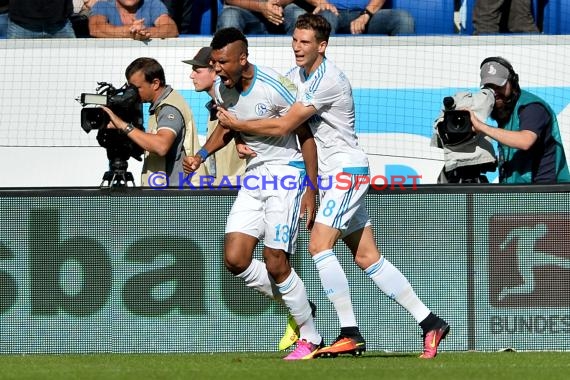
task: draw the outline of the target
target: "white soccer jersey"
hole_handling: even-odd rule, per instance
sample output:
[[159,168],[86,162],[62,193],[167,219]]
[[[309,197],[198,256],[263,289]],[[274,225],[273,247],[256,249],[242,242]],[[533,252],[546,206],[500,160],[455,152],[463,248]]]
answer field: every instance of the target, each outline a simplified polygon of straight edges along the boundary
[[[296,90],[295,85],[288,79],[270,68],[254,65],[254,77],[251,85],[248,90],[240,93],[234,88],[228,88],[223,85],[218,77],[216,81],[215,90],[216,103],[231,112],[239,120],[252,120],[278,117],[286,113],[295,100]],[[274,164],[288,164],[293,161],[303,161],[298,145],[296,135],[292,134],[281,137],[270,137],[241,133],[242,140],[258,155],[247,160],[247,170],[266,162]]]
[[319,172],[321,175],[339,172],[346,168],[368,168],[369,164],[366,154],[359,145],[355,130],[355,109],[350,82],[343,72],[330,61],[325,58],[316,71],[307,77],[303,68],[296,67],[287,72],[287,77],[291,79],[298,89],[297,100],[306,106],[312,105],[318,112],[309,119],[309,125],[317,143]]

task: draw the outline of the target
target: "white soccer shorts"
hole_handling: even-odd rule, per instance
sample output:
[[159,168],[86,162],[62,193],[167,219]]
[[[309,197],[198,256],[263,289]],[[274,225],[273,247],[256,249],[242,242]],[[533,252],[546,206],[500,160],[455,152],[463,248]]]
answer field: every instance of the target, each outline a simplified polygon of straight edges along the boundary
[[242,178],[241,182],[242,186],[233,205],[227,220],[225,233],[240,232],[263,240],[265,246],[291,253],[295,250],[299,228],[301,200],[304,190],[301,185],[305,174],[305,170],[287,165],[278,165],[264,164],[247,171]]

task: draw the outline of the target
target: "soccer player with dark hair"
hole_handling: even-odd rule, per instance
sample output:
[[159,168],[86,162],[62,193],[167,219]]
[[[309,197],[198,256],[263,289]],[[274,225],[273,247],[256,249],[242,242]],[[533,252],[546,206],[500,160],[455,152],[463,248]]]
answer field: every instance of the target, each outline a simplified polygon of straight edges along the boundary
[[[310,188],[305,189],[302,185],[306,171],[312,180],[316,181],[316,148],[314,140],[306,127],[302,126],[282,136],[268,137],[240,134],[242,139],[255,153],[247,159],[245,178],[260,179],[254,186],[251,182],[240,189],[227,220],[224,247],[224,260],[226,268],[233,274],[244,281],[246,285],[273,299],[280,300],[288,309],[299,328],[300,336],[295,349],[284,359],[289,360],[310,359],[323,344],[322,338],[316,329],[304,284],[290,265],[289,256],[294,252],[298,233],[300,216],[307,212],[307,227],[311,227],[314,217],[316,191]],[[248,59],[248,40],[237,28],[227,28],[217,31],[210,45],[212,49],[210,61],[218,77],[215,87],[215,98],[218,109],[225,109],[243,120],[264,118],[271,119],[283,115],[295,101],[296,87],[291,81],[269,68],[250,63]],[[212,154],[225,145],[232,137],[232,131],[218,126],[195,156],[186,158],[184,164],[185,173],[194,171]],[[264,244],[263,253],[264,263],[253,258],[254,249],[262,238]],[[285,177],[290,184],[298,184],[293,188],[287,188],[280,185]]]
[[[370,180],[369,164],[367,156],[358,143],[355,131],[355,109],[350,82],[344,73],[325,57],[331,30],[330,24],[320,15],[306,14],[298,17],[292,41],[292,46],[297,66],[286,75],[298,86],[297,100],[286,114],[278,118],[249,121],[237,118],[221,108],[218,114],[219,124],[237,131],[273,137],[286,135],[303,123],[308,121],[318,148],[318,166],[319,176],[334,179],[331,187],[325,191],[320,190],[320,205],[310,239],[309,250],[318,271],[324,291],[334,306],[341,325],[340,335],[330,346],[320,349],[314,356],[336,356],[340,354],[361,354],[366,347],[354,314],[347,277],[333,250],[337,240],[343,240],[352,253],[356,264],[366,273],[379,289],[406,309],[419,324],[423,331],[424,349],[421,358],[432,358],[436,356],[439,343],[448,334],[450,327],[446,322],[432,313],[417,296],[406,277],[378,251],[365,204],[365,198]],[[344,184],[338,186],[337,178],[340,173],[352,179],[352,185],[348,190]],[[368,177],[368,181],[363,181],[362,177]]]

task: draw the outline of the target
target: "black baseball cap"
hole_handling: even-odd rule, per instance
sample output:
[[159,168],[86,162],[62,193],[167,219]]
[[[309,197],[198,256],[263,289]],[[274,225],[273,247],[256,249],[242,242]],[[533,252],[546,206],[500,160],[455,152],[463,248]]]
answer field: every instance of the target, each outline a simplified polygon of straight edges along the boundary
[[185,60],[181,62],[194,66],[192,67],[204,68],[211,67],[210,62],[210,60],[212,49],[211,47],[202,47],[194,57],[193,59]]

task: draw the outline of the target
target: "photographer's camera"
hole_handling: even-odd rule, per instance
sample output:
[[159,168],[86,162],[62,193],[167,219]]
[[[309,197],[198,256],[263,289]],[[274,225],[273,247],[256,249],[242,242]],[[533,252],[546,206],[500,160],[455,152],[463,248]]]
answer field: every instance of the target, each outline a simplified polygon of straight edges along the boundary
[[126,84],[118,89],[106,82],[99,82],[95,94],[82,93],[77,100],[83,107],[81,111],[81,127],[87,133],[94,129],[98,130],[97,137],[98,143],[107,150],[107,155],[110,165],[110,170],[103,175],[102,187],[125,187],[129,181],[134,185],[134,179],[131,173],[127,171],[128,164],[127,160],[132,157],[141,162],[144,150],[118,129],[106,128],[110,121],[109,115],[99,106],[106,106],[122,119],[136,128],[143,130],[143,120],[142,105],[137,88]]
[[472,129],[472,125],[469,111],[463,110],[455,110],[455,101],[453,97],[445,97],[443,101],[444,109],[443,121],[437,125],[439,135],[444,145],[452,146],[460,144],[470,139],[475,136],[475,134]]
[[491,113],[494,103],[494,92],[490,89],[484,88],[477,92],[459,92],[452,96],[444,97],[443,102],[443,109],[435,124],[434,139],[432,139],[432,145],[442,148],[444,153],[444,166],[437,183],[488,183],[485,173],[496,170],[496,158],[493,146],[489,140],[473,131],[470,110],[480,119],[485,120]]

